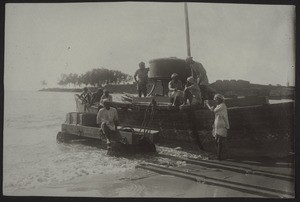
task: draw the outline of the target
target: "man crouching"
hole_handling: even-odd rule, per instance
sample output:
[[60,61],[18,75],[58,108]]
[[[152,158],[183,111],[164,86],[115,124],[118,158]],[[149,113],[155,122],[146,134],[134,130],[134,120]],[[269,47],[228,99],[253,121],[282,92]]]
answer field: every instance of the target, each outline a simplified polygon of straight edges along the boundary
[[97,124],[101,127],[102,131],[103,132],[107,139],[107,147],[109,151],[111,148],[111,134],[115,132],[117,130],[118,120],[118,114],[116,109],[112,107],[110,107],[110,102],[108,99],[104,99],[106,100],[103,100],[103,104],[104,108],[102,108],[98,111],[97,116]]

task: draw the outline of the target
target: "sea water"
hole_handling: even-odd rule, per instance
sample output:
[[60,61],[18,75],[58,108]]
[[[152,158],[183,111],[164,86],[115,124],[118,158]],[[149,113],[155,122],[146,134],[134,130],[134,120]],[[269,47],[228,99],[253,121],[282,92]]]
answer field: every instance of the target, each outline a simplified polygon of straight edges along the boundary
[[[67,182],[86,176],[90,177],[100,175],[98,174],[107,175],[134,170],[137,164],[146,161],[153,161],[157,163],[166,164],[166,163],[179,164],[184,162],[173,162],[169,159],[151,155],[150,156],[138,154],[129,157],[114,157],[108,156],[106,151],[92,145],[79,143],[65,144],[58,144],[56,141],[56,135],[61,129],[61,124],[65,121],[66,113],[76,111],[74,93],[62,92],[45,92],[23,91],[5,91],[4,104],[3,145],[3,195],[14,195],[21,191],[22,192],[31,193],[30,190],[49,185]],[[192,154],[170,148],[162,147],[157,147],[158,153],[179,155],[184,156],[192,156]],[[116,101],[120,101],[120,94],[114,94],[112,98]]]
[[61,126],[65,119],[67,112],[76,111],[74,97],[74,93],[46,92],[14,91],[6,91],[4,101],[3,148],[3,193],[9,195],[20,189],[30,189],[53,183],[57,183],[74,179],[80,176],[91,175],[95,175],[103,173],[117,173],[129,169],[133,169],[138,161],[112,157],[106,155],[106,151],[95,147],[81,144],[56,144],[56,136]]

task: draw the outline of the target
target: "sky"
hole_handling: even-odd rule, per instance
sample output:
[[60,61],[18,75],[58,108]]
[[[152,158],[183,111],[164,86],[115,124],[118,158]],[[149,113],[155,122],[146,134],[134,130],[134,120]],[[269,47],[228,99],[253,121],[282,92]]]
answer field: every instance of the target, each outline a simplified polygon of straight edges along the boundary
[[[148,67],[150,60],[155,58],[170,57],[186,58],[187,54],[183,3],[127,2],[102,3],[7,3],[5,10],[5,37],[4,86],[5,90],[36,90],[41,88],[41,81],[45,79],[49,87],[55,87],[61,74],[66,73],[75,73],[80,74],[92,69],[101,67],[118,70],[133,75],[140,61],[144,61]],[[206,70],[211,83],[219,79],[241,79],[260,84],[277,84],[286,85],[288,80],[290,85],[294,85],[295,69],[295,7],[291,5],[222,4],[218,3],[188,3],[191,45],[191,52],[194,59],[202,63]]]

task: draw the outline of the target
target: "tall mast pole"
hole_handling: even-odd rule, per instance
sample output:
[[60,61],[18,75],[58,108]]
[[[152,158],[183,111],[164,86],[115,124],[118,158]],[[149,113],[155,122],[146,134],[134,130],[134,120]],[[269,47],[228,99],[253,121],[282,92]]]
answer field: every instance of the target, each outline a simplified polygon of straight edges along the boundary
[[190,41],[189,25],[188,12],[187,2],[184,2],[185,18],[186,31],[186,35],[187,51],[187,56],[191,56]]

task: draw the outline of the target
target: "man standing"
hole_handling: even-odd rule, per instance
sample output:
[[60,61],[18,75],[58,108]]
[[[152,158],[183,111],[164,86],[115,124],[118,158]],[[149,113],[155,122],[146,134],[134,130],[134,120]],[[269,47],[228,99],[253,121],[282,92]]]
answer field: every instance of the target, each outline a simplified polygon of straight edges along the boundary
[[213,126],[213,130],[212,133],[216,141],[216,143],[218,147],[218,159],[221,160],[221,154],[225,152],[222,151],[223,143],[226,147],[226,140],[225,142],[227,135],[227,131],[230,127],[229,123],[228,116],[227,108],[224,102],[224,96],[220,94],[215,94],[214,99],[217,105],[216,107],[210,106],[209,102],[206,102],[207,107],[212,111],[215,113],[215,118]]
[[209,91],[208,87],[209,83],[205,68],[204,68],[202,64],[198,62],[195,62],[192,57],[190,57],[190,56],[186,58],[186,62],[188,66],[191,70],[191,75],[196,81],[199,86],[204,100],[209,99],[208,91]]
[[115,131],[117,130],[118,120],[118,114],[116,109],[112,107],[110,107],[110,102],[108,99],[103,101],[104,107],[99,110],[97,114],[97,124],[101,127],[102,131],[106,137],[108,146],[110,146],[111,138],[111,134]]
[[139,69],[135,72],[134,77],[135,82],[137,82],[137,88],[139,97],[143,96],[141,95],[143,94],[145,98],[147,96],[147,92],[148,74],[149,68],[145,68],[145,64],[144,62],[140,62],[139,65]]

